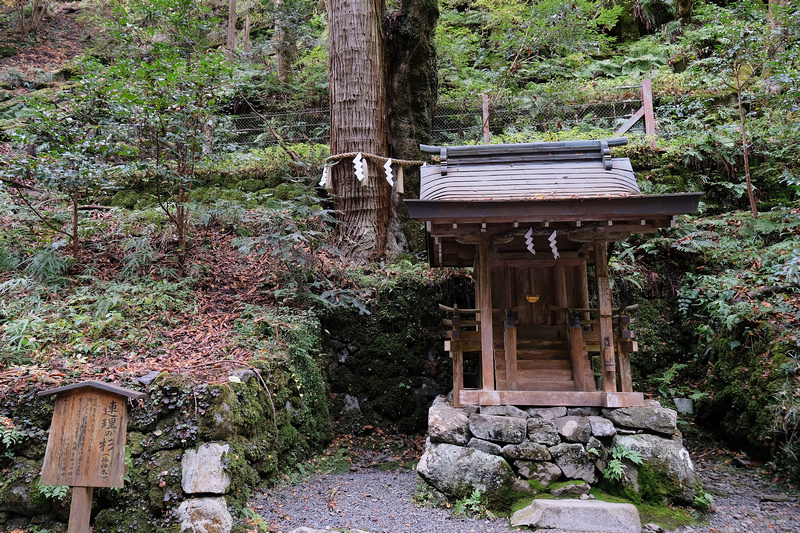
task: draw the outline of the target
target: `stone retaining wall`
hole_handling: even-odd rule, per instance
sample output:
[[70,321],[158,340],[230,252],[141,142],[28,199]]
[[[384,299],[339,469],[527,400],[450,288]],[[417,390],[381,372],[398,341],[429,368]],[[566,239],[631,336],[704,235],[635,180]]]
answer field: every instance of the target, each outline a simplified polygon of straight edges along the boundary
[[451,499],[466,498],[477,487],[492,501],[499,502],[508,491],[527,487],[545,489],[557,482],[575,480],[592,485],[601,484],[614,447],[621,446],[639,453],[644,461],[639,466],[624,460],[625,474],[619,488],[644,500],[692,503],[697,491],[702,489],[678,430],[676,412],[651,401],[644,406],[614,409],[553,407],[521,409],[513,406],[469,406],[455,409],[440,395],[429,410],[429,439],[417,470],[421,477],[435,489]]
[[[139,378],[139,385],[148,395],[141,403],[131,407],[127,434],[126,455],[129,468],[123,489],[95,489],[93,497],[93,531],[97,533],[156,533],[169,532],[242,533],[250,529],[241,524],[234,525],[234,517],[257,485],[278,479],[279,473],[324,447],[330,436],[330,426],[323,388],[305,384],[301,387],[294,378],[298,365],[275,361],[269,368],[265,363],[259,370],[260,377],[251,369],[231,372],[235,379],[226,384],[204,385],[165,373]],[[0,397],[0,415],[14,422],[23,439],[11,447],[0,446],[0,468],[5,474],[0,480],[0,531],[26,530],[32,525],[54,533],[66,533],[70,493],[64,498],[53,498],[38,483],[52,412],[52,398],[37,398],[38,384],[30,384],[24,391]]]

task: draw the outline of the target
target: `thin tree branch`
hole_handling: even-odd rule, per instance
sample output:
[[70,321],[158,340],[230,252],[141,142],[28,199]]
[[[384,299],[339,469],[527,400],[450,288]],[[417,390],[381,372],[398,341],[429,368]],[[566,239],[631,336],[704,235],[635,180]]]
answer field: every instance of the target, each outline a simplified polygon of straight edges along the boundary
[[26,189],[37,192],[44,192],[41,190],[36,188],[22,183],[17,181],[3,178],[0,177],[0,181],[5,183],[16,189]]
[[27,198],[21,191],[17,189],[18,196],[37,218],[49,228],[53,231],[64,235],[71,239],[72,239],[72,235],[69,233],[55,226],[49,221],[44,218],[39,212],[30,202]]
[[300,156],[295,151],[291,150],[266,117],[257,111],[242,93],[239,90],[239,94],[251,110],[261,118],[265,122],[273,136],[277,141],[282,149],[302,168],[305,175],[310,178],[314,178],[316,176],[310,172],[307,166]]
[[113,209],[113,208],[109,206],[97,205],[82,205],[77,207],[77,210],[81,211],[100,210],[109,210]]

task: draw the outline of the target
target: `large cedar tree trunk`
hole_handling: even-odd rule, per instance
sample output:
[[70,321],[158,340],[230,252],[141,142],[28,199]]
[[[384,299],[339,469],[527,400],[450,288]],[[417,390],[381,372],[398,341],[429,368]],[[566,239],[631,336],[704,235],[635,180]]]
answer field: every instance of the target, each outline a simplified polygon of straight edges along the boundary
[[[400,11],[384,17],[384,2],[380,0],[327,0],[330,53],[331,154],[361,152],[399,159],[419,159],[418,144],[428,140],[436,97],[437,79],[433,41],[435,25],[439,14],[437,0],[403,0]],[[343,254],[358,262],[373,260],[404,250],[405,242],[398,220],[399,196],[387,183],[380,162],[369,160],[368,180],[362,185],[354,176],[352,159],[347,158],[331,168],[331,179],[336,209],[342,214],[337,239]],[[405,173],[412,179],[417,172],[406,166]]]
[[[382,28],[383,0],[327,0],[330,60],[331,154],[361,152],[385,156],[388,151],[387,133],[386,72]],[[337,228],[337,242],[344,255],[357,262],[379,259],[385,251],[390,213],[390,189],[379,163],[369,159],[368,179],[360,183],[354,175],[352,159],[347,158],[331,168],[330,177],[337,211],[341,213],[341,223]]]
[[[430,144],[433,118],[438,94],[438,77],[435,46],[435,30],[439,15],[437,0],[403,0],[398,12],[390,13],[386,18],[387,58],[389,77],[389,140],[392,156],[399,159],[414,160],[424,159],[419,149],[419,144]],[[408,246],[402,226],[408,223],[407,210],[397,194],[397,189],[393,189],[391,199],[393,216],[390,220],[387,247],[388,254],[403,252]],[[404,168],[406,197],[419,191],[419,168],[409,166]]]

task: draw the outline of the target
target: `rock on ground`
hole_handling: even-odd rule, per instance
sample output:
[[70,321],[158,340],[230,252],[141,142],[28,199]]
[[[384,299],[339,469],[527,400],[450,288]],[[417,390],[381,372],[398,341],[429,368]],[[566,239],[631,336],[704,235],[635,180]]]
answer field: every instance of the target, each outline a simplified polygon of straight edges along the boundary
[[229,450],[229,444],[204,443],[196,450],[187,450],[184,454],[182,460],[182,489],[189,494],[208,493],[224,495],[231,483],[230,475],[227,471],[224,460]]
[[438,444],[429,442],[418,464],[417,471],[423,478],[449,497],[454,499],[467,498],[476,487],[488,497],[502,494],[503,488],[510,485],[512,474],[511,468],[503,458],[485,453],[477,449],[442,443]]
[[641,533],[641,526],[637,509],[631,504],[620,504],[591,500],[534,500],[529,506],[514,513],[510,522],[512,527],[519,527],[528,526],[536,529],[572,531],[576,533]]
[[230,514],[224,497],[216,497],[212,498],[200,498],[184,501],[177,510],[177,516],[182,532],[199,533],[230,533],[232,526],[232,518]]
[[[657,476],[663,488],[667,490],[671,497],[688,504],[692,503],[698,489],[701,486],[688,452],[681,444],[670,439],[648,434],[638,435],[618,435],[614,437],[613,446],[623,446],[640,454],[649,469]],[[639,492],[637,468],[632,466],[629,471],[633,474],[634,489]]]

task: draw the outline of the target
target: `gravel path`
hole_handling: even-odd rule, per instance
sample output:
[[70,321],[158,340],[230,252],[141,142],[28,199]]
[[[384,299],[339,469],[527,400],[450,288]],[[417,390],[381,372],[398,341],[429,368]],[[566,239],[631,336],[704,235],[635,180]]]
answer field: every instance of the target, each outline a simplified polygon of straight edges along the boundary
[[277,532],[287,532],[300,527],[319,529],[358,529],[372,532],[455,533],[507,533],[509,528],[506,520],[487,521],[454,517],[450,511],[443,509],[414,507],[412,499],[416,491],[416,474],[414,470],[403,469],[387,472],[376,469],[363,469],[346,474],[333,474],[318,476],[304,483],[257,494],[250,504]]
[[709,462],[705,463],[695,462],[695,467],[703,482],[704,490],[715,496],[715,511],[708,516],[708,525],[678,528],[681,533],[758,533],[777,532],[796,533],[800,532],[800,505],[797,494],[788,494],[769,485],[753,470],[746,468],[735,468],[726,464]]
[[[416,475],[413,470],[403,469],[387,472],[374,468],[360,468],[345,474],[331,474],[318,476],[300,484],[276,488],[254,496],[250,504],[270,525],[270,531],[286,533],[301,527],[321,530],[354,529],[372,532],[457,533],[497,533],[510,531],[507,520],[475,520],[453,515],[450,510],[414,507],[412,499],[416,491]],[[706,491],[715,495],[715,512],[708,515],[703,526],[680,527],[675,532],[688,533],[737,533],[800,532],[800,504],[796,495],[788,495],[769,486],[753,470],[716,463],[695,464]]]

